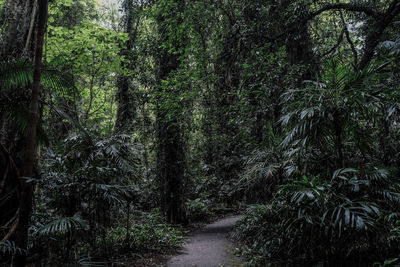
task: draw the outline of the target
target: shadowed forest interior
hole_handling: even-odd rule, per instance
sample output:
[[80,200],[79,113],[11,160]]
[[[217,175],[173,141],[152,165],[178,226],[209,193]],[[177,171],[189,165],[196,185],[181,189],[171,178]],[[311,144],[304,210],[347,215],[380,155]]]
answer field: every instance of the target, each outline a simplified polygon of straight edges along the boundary
[[235,213],[242,216],[230,235],[245,266],[400,266],[400,0],[6,0],[0,0],[0,266],[162,266],[183,244],[187,230]]

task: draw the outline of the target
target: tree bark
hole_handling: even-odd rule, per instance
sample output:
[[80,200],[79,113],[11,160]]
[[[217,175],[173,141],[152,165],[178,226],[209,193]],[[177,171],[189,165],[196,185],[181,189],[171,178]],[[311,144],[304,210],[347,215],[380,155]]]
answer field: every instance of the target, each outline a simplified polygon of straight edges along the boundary
[[9,9],[12,13],[12,17],[9,22],[8,25],[8,30],[7,28],[8,34],[5,43],[3,47],[2,56],[3,59],[7,59],[9,57],[13,47],[16,47],[16,38],[18,34],[18,30],[17,27],[22,16],[21,15],[22,10],[23,12],[22,4],[20,0],[11,0],[9,4]]
[[29,48],[31,45],[32,36],[34,28],[36,18],[37,10],[38,0],[34,0],[34,3],[32,9],[32,13],[28,31],[26,40],[25,45],[24,51],[26,54],[29,50]]
[[238,156],[239,152],[237,148],[240,147],[240,140],[236,137],[239,132],[238,124],[234,122],[238,114],[237,110],[238,98],[235,92],[239,89],[240,83],[240,71],[239,66],[241,50],[240,29],[235,27],[236,19],[227,6],[222,3],[220,8],[226,13],[221,22],[225,32],[222,37],[221,49],[218,53],[215,63],[215,75],[217,78],[215,85],[214,97],[216,106],[211,115],[216,124],[215,131],[215,136],[213,164],[216,168],[216,175],[225,181],[236,178],[236,174],[239,168],[237,160],[232,160]]
[[[123,74],[118,77],[117,82],[118,91],[117,92],[117,99],[118,105],[117,112],[117,116],[115,124],[115,132],[122,132],[131,133],[134,129],[133,125],[136,117],[136,110],[137,102],[134,98],[132,92],[130,82],[130,78],[125,74]],[[125,11],[125,23],[124,27],[127,34],[128,33],[129,38],[126,43],[126,48],[121,48],[121,54],[127,58],[128,62],[122,62],[121,65],[122,68],[127,68],[132,71],[136,62],[136,58],[132,54],[133,45],[136,39],[138,27],[140,22],[140,17],[138,13],[135,21],[133,17],[134,13],[134,8],[138,8],[133,5],[132,1],[130,1],[126,4]]]
[[358,70],[363,70],[371,61],[374,55],[376,48],[380,42],[383,34],[386,29],[400,13],[400,0],[394,0],[390,6],[385,13],[381,15],[377,21],[372,25],[372,31],[366,38],[364,48],[364,52],[359,64]]
[[[161,185],[162,197],[162,209],[167,221],[171,223],[187,223],[186,214],[184,204],[185,199],[183,186],[184,184],[184,175],[186,166],[184,140],[184,130],[182,124],[183,117],[182,110],[175,110],[176,107],[170,107],[168,103],[163,103],[169,99],[164,99],[161,95],[160,100],[162,104],[157,103],[157,117],[156,121],[157,125],[157,176]],[[176,48],[176,52],[169,52],[168,48],[160,47],[157,57],[158,62],[157,89],[163,96],[167,90],[169,95],[175,94],[177,89],[171,88],[163,85],[163,81],[167,80],[173,72],[177,71],[181,63],[180,59],[182,46],[181,42],[174,42],[172,45]],[[157,16],[157,21],[159,29],[160,43],[167,43],[171,41],[167,30],[171,23],[169,19],[174,18],[177,24],[181,23],[180,15],[183,11],[184,7],[184,0],[175,0],[176,7],[171,10],[163,11]]]
[[[24,156],[24,165],[22,171],[23,177],[33,177],[34,175],[33,168],[34,170],[34,159],[36,143],[36,137],[38,121],[38,108],[40,89],[41,70],[42,62],[43,46],[46,23],[48,3],[48,0],[39,0],[39,20],[34,65],[34,70],[31,97],[28,128],[26,138],[26,144]],[[27,249],[28,231],[32,206],[33,188],[32,183],[23,180],[22,185],[20,205],[20,210],[19,223],[17,227],[16,245],[21,248]],[[25,266],[26,260],[25,253],[18,256],[16,263],[17,266]]]

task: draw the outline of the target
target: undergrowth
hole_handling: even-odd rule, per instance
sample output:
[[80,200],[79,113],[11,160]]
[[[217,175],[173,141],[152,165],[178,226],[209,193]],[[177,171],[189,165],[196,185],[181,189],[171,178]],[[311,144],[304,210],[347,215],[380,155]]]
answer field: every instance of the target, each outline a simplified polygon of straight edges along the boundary
[[355,169],[341,169],[336,171],[330,179],[323,179],[319,177],[303,177],[280,186],[272,201],[266,205],[257,205],[248,209],[247,213],[235,230],[234,236],[245,243],[248,247],[242,251],[250,258],[249,266],[367,266],[374,262],[384,262],[399,255],[400,247],[400,236],[399,232],[400,220],[400,190],[399,179],[392,177],[383,170],[373,170],[362,178]]
[[143,213],[141,216],[134,218],[134,222],[127,228],[123,226],[118,226],[110,228],[106,238],[107,244],[113,252],[113,254],[129,253],[137,254],[150,253],[161,253],[161,254],[170,252],[177,248],[183,244],[183,231],[165,222],[158,212],[154,212],[150,213]]

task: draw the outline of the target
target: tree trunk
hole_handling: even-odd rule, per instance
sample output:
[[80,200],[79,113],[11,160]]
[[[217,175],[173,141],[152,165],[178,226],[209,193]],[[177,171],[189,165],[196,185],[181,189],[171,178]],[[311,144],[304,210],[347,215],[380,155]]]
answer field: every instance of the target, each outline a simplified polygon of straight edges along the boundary
[[[39,0],[39,19],[35,57],[33,79],[28,128],[26,138],[26,144],[24,156],[24,165],[22,171],[24,177],[33,177],[34,159],[36,143],[36,137],[38,121],[38,108],[40,89],[41,70],[44,38],[46,23],[48,0]],[[29,183],[23,180],[21,193],[20,208],[19,223],[17,228],[16,245],[21,248],[27,249],[28,231],[32,206],[33,188],[32,183]],[[18,256],[16,263],[17,266],[25,266],[26,260],[26,256],[23,254]]]
[[7,31],[8,33],[5,43],[3,47],[2,56],[3,59],[7,59],[11,56],[10,53],[14,50],[11,48],[16,47],[16,41],[18,33],[18,31],[17,27],[22,16],[21,12],[23,11],[22,4],[20,0],[11,0],[9,4],[9,9],[12,13],[12,18],[10,18]]
[[[130,78],[125,74],[121,74],[117,80],[117,85],[118,89],[116,98],[118,103],[117,114],[115,125],[115,131],[118,132],[132,133],[134,129],[133,125],[137,114],[136,113],[137,102],[131,89]],[[126,48],[122,48],[120,53],[128,60],[127,64],[124,62],[120,63],[122,68],[128,68],[129,70],[133,70],[136,60],[136,56],[133,55],[133,45],[137,36],[137,31],[140,21],[140,17],[138,13],[135,22],[133,18],[135,8],[139,8],[133,5],[132,1],[130,1],[126,4],[125,11],[125,23],[124,28],[129,37],[126,43]]]
[[343,118],[340,113],[341,111],[336,111],[334,115],[334,119],[333,123],[336,139],[337,160],[337,164],[336,168],[345,168],[344,148],[343,145],[343,128],[342,124]]
[[31,18],[29,25],[29,29],[28,31],[26,40],[25,45],[24,52],[26,53],[30,50],[29,47],[31,46],[31,42],[34,28],[36,18],[38,1],[39,0],[35,0],[33,4]]
[[240,50],[239,31],[234,29],[230,23],[227,23],[227,34],[224,41],[222,50],[220,51],[215,64],[216,75],[218,79],[215,86],[216,111],[214,117],[216,124],[217,155],[214,159],[217,170],[217,175],[226,181],[235,178],[236,173],[240,168],[233,159],[238,153],[237,149],[240,141],[237,137],[239,131],[237,123],[233,123],[238,115],[236,108],[238,101],[237,95],[235,92],[239,89],[240,81],[239,58]]
[[[162,198],[162,208],[167,221],[171,223],[187,223],[186,213],[184,206],[184,193],[183,186],[186,163],[185,159],[184,134],[184,130],[182,124],[183,118],[182,109],[176,110],[176,107],[172,107],[167,103],[168,99],[163,99],[166,90],[169,95],[180,93],[167,86],[163,85],[163,81],[167,80],[173,72],[177,71],[181,63],[180,59],[181,55],[181,44],[178,42],[172,44],[177,52],[170,52],[167,48],[161,47],[157,55],[159,68],[157,78],[158,85],[157,89],[161,94],[160,101],[161,103],[157,103],[157,166],[157,177],[161,184]],[[175,24],[182,22],[179,16],[183,11],[184,5],[184,0],[175,0],[177,7],[172,10],[162,11],[157,17],[157,21],[159,28],[160,42],[165,43],[170,42],[170,37],[167,29],[170,25],[171,18],[176,18]]]

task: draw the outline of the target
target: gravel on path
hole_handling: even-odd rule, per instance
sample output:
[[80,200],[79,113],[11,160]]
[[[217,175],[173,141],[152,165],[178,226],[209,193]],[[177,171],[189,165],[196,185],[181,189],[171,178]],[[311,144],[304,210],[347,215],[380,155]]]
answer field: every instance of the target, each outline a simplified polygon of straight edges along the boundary
[[229,239],[229,233],[232,229],[234,225],[242,216],[230,216],[208,225],[190,234],[187,238],[184,246],[178,253],[178,254],[171,257],[166,266],[169,267],[235,267],[243,266],[241,264],[240,258],[234,255],[234,244]]

